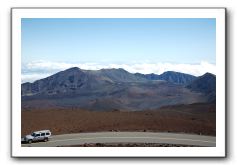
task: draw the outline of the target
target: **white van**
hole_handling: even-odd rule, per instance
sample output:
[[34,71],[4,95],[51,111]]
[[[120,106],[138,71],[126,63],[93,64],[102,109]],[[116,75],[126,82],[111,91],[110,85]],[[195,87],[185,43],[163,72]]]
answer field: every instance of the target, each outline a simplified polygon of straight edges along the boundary
[[36,131],[29,135],[24,136],[21,140],[22,142],[33,143],[31,142],[45,141],[45,142],[49,140],[49,138],[51,135],[51,131],[49,130],[42,130],[40,131]]

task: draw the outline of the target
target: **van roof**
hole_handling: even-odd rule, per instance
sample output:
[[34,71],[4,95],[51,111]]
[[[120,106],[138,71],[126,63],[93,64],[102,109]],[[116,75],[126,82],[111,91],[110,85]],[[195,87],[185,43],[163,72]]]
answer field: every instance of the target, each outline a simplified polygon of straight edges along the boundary
[[46,132],[50,132],[50,130],[41,130],[39,131],[34,131],[34,133],[39,133]]

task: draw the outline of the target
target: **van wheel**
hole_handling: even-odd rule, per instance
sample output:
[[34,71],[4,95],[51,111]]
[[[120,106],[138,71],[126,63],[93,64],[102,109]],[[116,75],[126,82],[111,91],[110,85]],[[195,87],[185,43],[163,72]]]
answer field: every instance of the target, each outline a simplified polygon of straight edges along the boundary
[[47,142],[48,140],[48,138],[45,138],[44,141]]
[[31,144],[32,142],[32,140],[28,140],[28,143]]

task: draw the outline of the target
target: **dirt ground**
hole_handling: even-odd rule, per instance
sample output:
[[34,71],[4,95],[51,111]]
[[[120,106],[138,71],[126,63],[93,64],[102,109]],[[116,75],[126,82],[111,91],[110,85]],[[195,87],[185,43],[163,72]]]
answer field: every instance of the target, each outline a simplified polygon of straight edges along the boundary
[[100,112],[76,109],[67,109],[27,110],[22,110],[22,121],[21,126],[22,128],[21,132],[22,136],[38,130],[49,129],[54,135],[84,132],[114,131],[142,131],[165,132],[187,133],[207,135],[211,135],[215,136],[216,132],[216,109],[215,104],[195,104],[191,105],[184,105],[164,107],[158,110],[136,111],[131,112],[118,110],[114,111]]

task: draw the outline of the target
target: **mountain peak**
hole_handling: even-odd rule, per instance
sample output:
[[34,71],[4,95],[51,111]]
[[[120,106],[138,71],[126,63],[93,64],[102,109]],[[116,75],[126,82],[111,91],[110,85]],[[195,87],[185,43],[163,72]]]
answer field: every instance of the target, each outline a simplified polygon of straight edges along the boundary
[[130,82],[143,81],[146,80],[140,77],[137,77],[137,76],[131,73],[130,73],[122,68],[117,68],[119,69],[113,68],[109,68],[111,69],[103,69],[99,70],[101,71],[101,76],[106,77],[113,81],[114,82]]
[[104,68],[99,70],[104,71],[120,71],[127,72],[125,69],[121,68]]
[[181,84],[188,84],[193,81],[196,77],[192,75],[187,74],[173,71],[167,71],[159,75],[153,73],[149,74],[145,74],[137,73],[134,74],[138,77],[146,78],[148,80],[164,80],[172,83]]
[[192,82],[188,85],[187,84],[187,88],[193,91],[205,93],[209,97],[209,101],[212,102],[216,100],[216,76],[214,74],[210,73],[206,73],[203,75],[198,77]]
[[193,81],[196,77],[192,75],[187,74],[173,71],[167,71],[160,75],[159,76],[161,80],[165,80],[171,82],[179,84],[188,84]]
[[76,67],[72,67],[63,71],[73,71],[82,70],[80,68]]
[[208,76],[212,76],[216,77],[217,76],[211,73],[207,72],[203,75],[202,74],[203,77]]
[[170,71],[167,71],[163,72],[163,74],[166,74],[171,73],[169,74],[174,73],[179,73],[181,72]]

